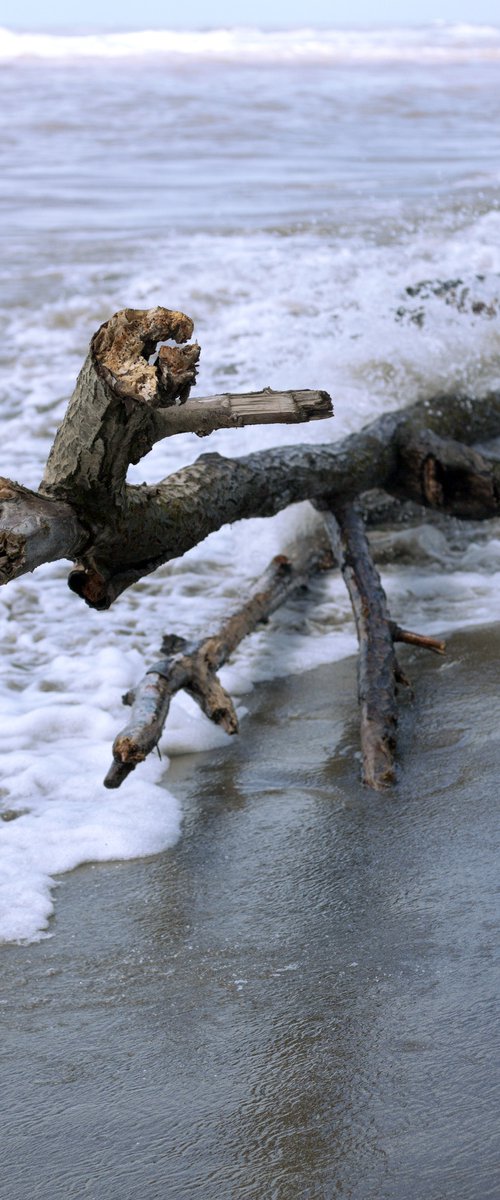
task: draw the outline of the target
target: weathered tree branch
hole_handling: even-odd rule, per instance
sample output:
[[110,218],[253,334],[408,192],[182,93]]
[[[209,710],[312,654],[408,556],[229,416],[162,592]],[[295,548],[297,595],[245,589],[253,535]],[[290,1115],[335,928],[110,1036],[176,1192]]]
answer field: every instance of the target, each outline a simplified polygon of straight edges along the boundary
[[359,644],[358,673],[358,692],[361,715],[361,744],[363,764],[363,781],[375,790],[381,790],[394,783],[395,769],[396,732],[398,717],[396,690],[398,682],[407,682],[401,670],[394,649],[394,641],[401,641],[444,654],[444,643],[402,629],[390,619],[385,592],[372,556],[362,519],[355,505],[337,505],[334,513],[322,508],[322,515],[331,543],[334,556],[340,568],[351,599]]
[[499,511],[500,477],[499,463],[489,461],[481,454],[451,437],[446,439],[429,429],[417,431],[398,437],[399,453],[399,463],[391,488],[393,492],[433,508],[451,511],[456,516],[468,519],[480,519],[494,515]]
[[182,344],[192,335],[193,323],[185,314],[161,308],[144,311],[125,309],[110,319],[95,334],[62,425],[51,450],[40,490],[43,494],[65,500],[82,509],[86,518],[95,513],[102,520],[102,504],[119,508],[126,504],[125,483],[128,466],[139,461],[159,439],[181,432],[194,432],[204,436],[215,429],[270,422],[299,422],[331,416],[331,400],[326,392],[259,392],[188,401],[189,391],[194,383],[200,350],[197,344],[170,346],[157,344],[168,338]]
[[[123,590],[165,562],[182,555],[227,522],[274,515],[292,503],[308,499],[332,514],[325,519],[351,596],[360,642],[359,682],[365,779],[375,788],[384,786],[393,778],[397,680],[402,678],[393,649],[396,640],[442,652],[441,643],[401,629],[389,618],[385,597],[369,548],[359,510],[370,490],[463,518],[484,520],[500,513],[500,461],[473,447],[500,435],[500,391],[477,401],[467,397],[437,397],[385,415],[337,444],[283,446],[232,460],[213,453],[154,485],[131,486],[126,483],[127,470],[161,438],[189,430],[202,436],[215,429],[254,423],[307,421],[331,415],[331,400],[325,391],[259,392],[191,400],[188,394],[195,379],[200,347],[187,341],[194,329],[189,316],[159,307],[148,311],[125,309],[96,332],[66,415],[54,442],[38,493],[5,479],[0,481],[0,582],[6,582],[45,562],[67,557],[75,564],[69,576],[70,587],[95,609],[107,609]],[[138,692],[131,724],[118,740],[116,771],[127,771],[157,740],[172,693],[186,686],[215,720],[234,722],[234,711],[217,682],[215,671],[239,641],[234,630],[252,626],[255,596],[224,628],[219,636],[169,655],[166,674],[154,669]],[[270,589],[278,596],[278,580]]]
[[[168,560],[178,557],[229,520],[272,515],[298,500],[321,498],[326,492],[343,500],[353,499],[372,488],[382,488],[400,498],[408,494],[419,503],[457,515],[464,513],[463,475],[445,462],[442,470],[433,428],[441,421],[453,434],[462,429],[463,440],[482,441],[500,435],[500,393],[475,402],[463,396],[427,401],[383,416],[361,431],[336,444],[323,446],[305,445],[268,450],[233,460],[215,454],[202,455],[197,462],[156,485],[124,486],[107,505],[103,497],[97,507],[91,493],[88,506],[78,484],[76,502],[70,502],[71,488],[66,477],[62,490],[74,512],[66,545],[60,535],[56,554],[40,526],[49,519],[48,494],[22,491],[25,502],[30,497],[31,520],[26,527],[25,514],[13,498],[16,486],[5,482],[4,498],[0,497],[0,558],[5,559],[0,575],[2,583],[54,557],[74,557],[76,543],[85,548],[69,585],[93,607],[106,609],[124,589]],[[467,515],[483,520],[500,512],[500,463],[475,454],[479,480],[477,492],[467,506]],[[406,445],[414,445],[417,430],[421,468],[408,470],[408,492],[405,488]],[[429,476],[441,472],[441,488],[429,489]],[[15,557],[8,553],[8,545],[19,538],[19,551]],[[429,446],[425,452],[426,422],[429,428]],[[60,524],[61,510],[54,509],[54,520]],[[40,518],[34,518],[40,504]]]
[[51,500],[10,480],[0,477],[0,584],[33,570],[41,563],[74,558],[82,553],[91,539],[90,531],[78,518],[72,506],[62,501]]
[[[483,518],[500,511],[500,465],[454,444],[486,439],[500,433],[500,393],[476,402],[464,397],[442,398],[384,415],[360,432],[334,445],[281,447],[233,460],[205,454],[197,462],[155,485],[135,487],[126,484],[127,467],[149,450],[155,441],[176,429],[216,423],[250,418],[251,395],[193,402],[186,399],[195,375],[199,348],[194,345],[161,346],[153,363],[158,345],[169,338],[181,342],[192,333],[192,321],[181,313],[161,308],[148,311],[124,310],[104,325],[92,339],[90,351],[48,461],[40,492],[30,494],[30,522],[6,491],[0,510],[0,578],[5,581],[55,556],[79,558],[68,582],[92,607],[107,608],[124,589],[168,560],[181,555],[229,520],[272,515],[294,502],[329,494],[345,503],[374,487],[461,514]],[[275,403],[294,409],[303,393],[256,393],[254,419],[276,418]],[[47,499],[68,504],[74,512],[66,540],[61,523],[61,510],[53,510],[58,532],[56,539],[46,537]],[[326,414],[327,393],[311,393],[298,407],[299,417]]]
[[156,414],[157,440],[180,433],[191,432],[204,437],[218,428],[237,428],[249,425],[274,423],[287,424],[301,423],[305,421],[323,419],[332,416],[332,401],[326,392],[305,390],[281,392],[265,389],[264,391],[241,394],[224,394],[208,398],[189,399],[181,406],[172,406]]
[[101,326],[91,340],[88,356],[80,373],[62,425],[58,431],[48,459],[40,490],[43,495],[70,502],[81,518],[102,524],[103,512],[121,510],[125,504],[125,481],[129,465],[140,461],[158,439],[156,431],[156,412],[187,398],[190,384],[195,381],[199,346],[163,347],[169,354],[169,366],[163,366],[159,354],[155,366],[148,361],[155,354],[159,342],[169,339],[181,344],[192,335],[193,323],[184,314],[161,307],[145,311],[124,309]]
[[385,593],[371,556],[362,520],[352,505],[340,506],[333,513],[323,512],[324,521],[339,565],[351,599],[359,644],[358,671],[358,690],[361,713],[361,739],[364,782],[379,791],[393,782],[397,718],[396,681],[399,672],[389,620]]
[[[93,607],[106,609],[125,588],[169,559],[179,557],[226,522],[258,516],[271,516],[291,504],[306,499],[320,499],[326,492],[342,501],[351,500],[371,488],[381,487],[400,498],[404,495],[405,445],[418,435],[423,448],[428,423],[430,441],[425,470],[439,470],[433,426],[439,424],[444,402],[442,397],[432,405],[428,401],[383,416],[364,429],[337,444],[289,446],[255,453],[238,459],[228,459],[216,454],[202,455],[196,462],[155,485],[127,489],[127,508],[117,521],[96,534],[91,553],[87,551],[70,577],[70,586]],[[500,394],[473,405],[469,398],[449,398],[445,424],[453,432],[462,427],[465,435],[475,440],[500,433]],[[448,467],[442,474],[446,485],[439,494],[429,491],[426,474],[413,472],[410,497],[427,506],[438,504],[443,511],[462,516],[464,506],[461,476]],[[481,483],[468,505],[468,516],[486,520],[500,510],[500,464],[475,455]],[[142,557],[138,561],[137,546],[141,545]]]
[[218,632],[203,639],[195,645],[189,645],[184,639],[168,636],[163,639],[161,659],[152,665],[134,692],[124,697],[124,702],[133,705],[130,721],[116,738],[113,747],[114,761],[104,781],[107,787],[118,787],[126,776],[156,747],[161,735],[173,695],[183,688],[195,699],[205,714],[229,734],[238,733],[238,719],[231,699],[220,683],[216,673],[244,638],[263,622],[296,591],[305,586],[312,575],[334,565],[326,545],[319,544],[311,548],[304,547],[301,554],[294,559],[283,556],[275,557],[263,575],[256,583],[248,600],[223,622]]

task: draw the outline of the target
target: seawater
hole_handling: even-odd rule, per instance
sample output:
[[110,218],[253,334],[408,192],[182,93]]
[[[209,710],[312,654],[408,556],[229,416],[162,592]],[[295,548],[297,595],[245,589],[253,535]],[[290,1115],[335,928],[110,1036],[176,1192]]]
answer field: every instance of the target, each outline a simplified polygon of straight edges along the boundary
[[[212,448],[232,456],[275,444],[338,439],[385,410],[456,389],[478,396],[499,385],[500,227],[498,137],[500,114],[500,28],[438,25],[417,30],[171,31],[57,36],[0,31],[2,291],[1,401],[3,474],[36,488],[92,332],[118,308],[165,304],[191,314],[202,350],[197,394],[263,388],[322,387],[334,396],[335,419],[307,426],[224,431],[202,443],[193,434],[160,444],[129,476],[135,482],[160,478]],[[165,631],[198,634],[236,603],[257,571],[315,521],[307,504],[272,519],[229,526],[123,595],[108,614],[91,613],[66,589],[67,564],[48,565],[2,590],[0,604],[2,647],[0,732],[2,835],[1,937],[20,940],[41,937],[53,910],[53,876],[86,861],[127,858],[164,849],[180,835],[179,803],[164,787],[166,763],[151,759],[115,794],[102,789],[113,737],[123,720],[120,695],[140,677]],[[395,536],[384,578],[395,618],[432,633],[499,618],[500,538],[498,525],[475,528],[473,542],[456,528],[447,536],[427,525]],[[340,658],[356,649],[351,613],[340,582],[333,576],[316,589],[314,605],[292,604],[245,643],[223,675],[241,704],[255,681]],[[174,703],[162,743],[164,755],[209,747],[225,739],[181,696]]]

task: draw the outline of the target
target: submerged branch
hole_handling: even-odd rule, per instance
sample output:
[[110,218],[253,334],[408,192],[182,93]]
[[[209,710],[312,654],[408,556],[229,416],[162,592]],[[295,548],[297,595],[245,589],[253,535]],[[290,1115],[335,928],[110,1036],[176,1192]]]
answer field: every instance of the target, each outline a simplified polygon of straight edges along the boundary
[[363,763],[363,782],[378,791],[393,783],[395,772],[394,759],[397,719],[396,681],[399,671],[393,643],[386,598],[379,575],[372,558],[362,519],[352,505],[336,506],[335,513],[323,512],[323,517],[335,557],[339,565],[351,599],[356,625],[359,647],[358,670],[358,691],[361,714],[361,743]]
[[362,518],[354,505],[337,505],[334,513],[325,508],[320,508],[335,558],[340,568],[349,593],[354,614],[359,645],[358,672],[358,693],[361,717],[361,743],[363,766],[363,782],[375,790],[383,790],[394,782],[395,768],[396,733],[398,718],[396,691],[398,682],[407,683],[394,652],[394,642],[404,642],[442,654],[446,651],[444,642],[402,629],[390,619],[386,596],[371,552]]

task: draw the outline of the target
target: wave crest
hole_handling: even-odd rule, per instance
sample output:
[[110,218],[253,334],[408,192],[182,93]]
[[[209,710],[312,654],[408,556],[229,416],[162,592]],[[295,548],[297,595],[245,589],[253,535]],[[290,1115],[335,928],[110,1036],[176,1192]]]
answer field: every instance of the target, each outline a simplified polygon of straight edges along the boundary
[[500,27],[463,24],[448,25],[436,24],[424,28],[318,29],[307,28],[284,31],[271,31],[254,28],[223,28],[204,31],[170,30],[146,30],[131,32],[101,32],[85,34],[60,34],[13,31],[0,27],[0,61],[11,61],[26,59],[67,59],[152,57],[259,63],[380,63],[401,62],[430,63],[496,61],[500,60]]

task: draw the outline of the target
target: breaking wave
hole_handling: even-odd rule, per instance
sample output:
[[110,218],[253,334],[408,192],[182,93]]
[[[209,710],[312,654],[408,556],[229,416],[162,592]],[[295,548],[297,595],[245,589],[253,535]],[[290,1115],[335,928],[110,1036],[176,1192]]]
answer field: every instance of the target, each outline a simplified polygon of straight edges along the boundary
[[161,56],[183,60],[195,59],[257,63],[388,63],[392,62],[449,63],[498,61],[500,57],[500,26],[437,23],[419,28],[327,29],[308,28],[274,31],[251,28],[222,28],[199,31],[150,29],[130,32],[98,32],[82,34],[60,34],[33,32],[16,32],[0,27],[0,61],[25,59],[114,58]]

